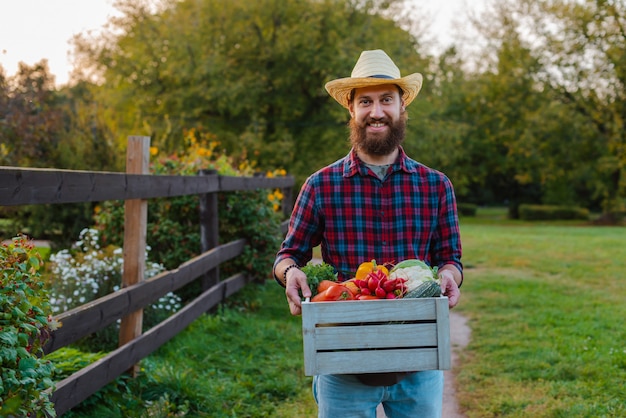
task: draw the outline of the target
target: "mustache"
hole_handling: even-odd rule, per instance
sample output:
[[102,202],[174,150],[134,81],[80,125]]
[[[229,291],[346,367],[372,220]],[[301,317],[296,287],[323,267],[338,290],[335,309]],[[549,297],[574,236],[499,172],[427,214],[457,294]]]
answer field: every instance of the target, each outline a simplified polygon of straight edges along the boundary
[[386,117],[377,118],[367,117],[364,122],[364,124],[368,125],[372,123],[384,123],[388,125],[392,124],[391,123],[391,121]]

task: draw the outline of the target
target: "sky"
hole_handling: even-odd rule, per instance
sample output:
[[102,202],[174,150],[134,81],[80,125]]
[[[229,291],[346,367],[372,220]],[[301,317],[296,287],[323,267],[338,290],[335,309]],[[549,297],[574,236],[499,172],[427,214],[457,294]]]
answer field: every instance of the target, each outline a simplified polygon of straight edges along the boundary
[[[16,75],[19,61],[32,65],[44,58],[48,60],[49,69],[58,85],[66,84],[71,72],[71,63],[69,53],[71,49],[70,41],[75,34],[100,29],[110,17],[120,14],[113,6],[113,0],[0,0],[0,62],[7,76]],[[433,19],[431,30],[436,33],[439,44],[447,45],[451,40],[458,17],[463,15],[469,6],[470,0],[412,0],[416,7],[426,8]],[[482,1],[472,0],[472,8]]]

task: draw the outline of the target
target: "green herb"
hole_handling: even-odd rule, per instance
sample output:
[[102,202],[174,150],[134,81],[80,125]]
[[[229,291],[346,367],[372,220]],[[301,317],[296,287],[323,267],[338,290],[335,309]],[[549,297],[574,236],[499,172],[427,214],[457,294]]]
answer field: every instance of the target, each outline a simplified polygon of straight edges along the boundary
[[323,263],[318,264],[314,264],[310,263],[300,269],[307,275],[307,282],[312,292],[312,297],[317,294],[317,290],[319,283],[325,280],[329,280],[334,282],[338,282],[337,274],[333,266],[322,262]]

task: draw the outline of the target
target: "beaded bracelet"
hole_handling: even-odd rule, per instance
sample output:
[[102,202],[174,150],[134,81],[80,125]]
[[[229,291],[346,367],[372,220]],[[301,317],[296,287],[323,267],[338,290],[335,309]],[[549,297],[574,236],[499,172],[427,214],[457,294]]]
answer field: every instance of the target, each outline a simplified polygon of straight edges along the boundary
[[287,279],[287,274],[290,269],[295,268],[299,269],[299,265],[295,264],[290,264],[285,270],[283,276],[285,285],[286,285]]

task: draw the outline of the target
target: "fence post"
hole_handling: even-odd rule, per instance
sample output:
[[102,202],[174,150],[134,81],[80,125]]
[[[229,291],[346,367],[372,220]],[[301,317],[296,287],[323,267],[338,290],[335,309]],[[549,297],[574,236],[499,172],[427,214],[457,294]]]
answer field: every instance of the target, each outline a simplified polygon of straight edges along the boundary
[[[210,250],[218,246],[219,242],[218,196],[216,192],[199,195],[199,217],[200,227],[201,249],[202,253]],[[206,291],[219,282],[219,266],[203,275],[200,281],[202,291]],[[200,170],[198,176],[208,176],[217,174],[217,170]]]
[[[122,288],[136,284],[144,280],[147,224],[147,210],[148,204],[147,200],[137,199],[130,199],[125,201],[123,256]],[[149,157],[150,137],[136,136],[129,136],[128,141],[126,167],[126,174],[149,174]],[[126,344],[142,334],[143,310],[138,310],[121,319],[119,338],[119,346]],[[128,371],[135,377],[137,370],[136,365]]]
[[293,186],[287,187],[282,189],[283,198],[281,204],[282,204],[283,214],[287,219],[290,217],[293,209]]

